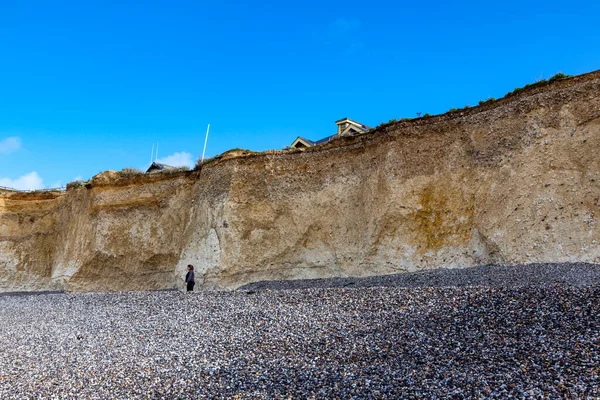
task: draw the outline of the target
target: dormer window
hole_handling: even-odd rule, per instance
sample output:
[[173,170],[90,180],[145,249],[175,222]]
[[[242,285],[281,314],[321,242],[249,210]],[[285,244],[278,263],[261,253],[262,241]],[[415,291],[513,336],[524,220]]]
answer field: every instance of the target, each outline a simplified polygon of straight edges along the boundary
[[336,121],[337,127],[338,125],[337,133],[319,140],[315,141],[310,140],[302,137],[298,137],[292,144],[291,147],[296,148],[304,148],[313,147],[313,146],[326,143],[338,137],[343,136],[348,136],[360,134],[368,132],[370,128],[367,126],[358,122],[352,120],[348,118],[345,118],[340,120]]

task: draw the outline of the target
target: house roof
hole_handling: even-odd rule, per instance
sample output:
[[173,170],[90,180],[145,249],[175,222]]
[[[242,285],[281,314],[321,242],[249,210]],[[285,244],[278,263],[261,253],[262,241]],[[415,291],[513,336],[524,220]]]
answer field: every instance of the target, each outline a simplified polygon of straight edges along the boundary
[[146,172],[149,172],[158,170],[162,171],[163,170],[167,170],[176,169],[176,167],[171,166],[164,164],[156,162],[153,162]]
[[315,143],[315,142],[309,139],[302,137],[299,136],[298,139],[300,139],[312,145],[316,144]]
[[337,137],[337,134],[336,134],[329,136],[316,141],[314,144],[321,144],[326,143],[332,140],[336,137]]
[[320,144],[326,143],[332,140],[336,137],[337,137],[337,133],[333,135],[329,136],[316,141],[313,141],[309,139],[302,137],[298,136],[296,140],[293,142],[292,146],[294,146],[295,145],[297,141],[301,141],[305,143],[307,145],[314,146]]
[[296,147],[296,143],[300,143],[307,147],[311,147],[315,145],[315,142],[312,141],[308,139],[298,136],[291,145],[291,147]]
[[366,125],[350,119],[348,118],[344,118],[337,121],[336,122],[337,125],[341,125],[343,123],[347,123],[363,132],[367,132],[370,128],[370,127]]
[[311,140],[306,138],[301,137],[303,136],[298,136],[294,142],[295,143],[299,140],[303,142],[305,142],[305,144],[310,144],[308,145],[314,146],[315,144],[316,143]]
[[[298,142],[302,142],[305,146],[311,147],[317,145],[326,143],[334,139],[340,135],[337,133],[315,141],[299,136],[295,139],[291,146],[294,147]],[[344,118],[335,122],[339,125],[345,122],[349,124],[342,133],[344,134],[352,129],[365,133],[372,129],[368,126],[355,121],[348,118]]]

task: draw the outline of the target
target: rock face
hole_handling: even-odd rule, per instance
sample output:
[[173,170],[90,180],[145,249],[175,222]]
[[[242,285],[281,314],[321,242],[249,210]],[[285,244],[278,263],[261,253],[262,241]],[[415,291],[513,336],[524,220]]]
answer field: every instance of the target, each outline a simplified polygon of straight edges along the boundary
[[70,189],[65,193],[0,193],[0,290],[40,290],[61,289],[77,291],[166,289],[183,287],[184,268],[189,262],[196,266],[197,285],[230,289],[253,281],[344,276],[366,276],[436,268],[460,268],[490,263],[511,264],[554,262],[600,262],[598,215],[600,208],[600,71],[552,83],[480,107],[389,125],[358,137],[341,139],[307,151],[276,154],[253,154],[212,162],[199,171],[167,175],[122,176],[111,172],[97,177],[86,188]]

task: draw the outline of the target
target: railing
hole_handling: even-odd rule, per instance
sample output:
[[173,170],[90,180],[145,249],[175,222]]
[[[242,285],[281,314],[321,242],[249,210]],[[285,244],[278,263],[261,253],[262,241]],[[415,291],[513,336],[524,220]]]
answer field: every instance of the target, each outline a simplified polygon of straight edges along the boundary
[[29,190],[23,190],[0,186],[0,190],[4,190],[8,191],[25,193],[40,192],[49,192],[64,191],[67,189],[64,186],[55,188],[48,188]]

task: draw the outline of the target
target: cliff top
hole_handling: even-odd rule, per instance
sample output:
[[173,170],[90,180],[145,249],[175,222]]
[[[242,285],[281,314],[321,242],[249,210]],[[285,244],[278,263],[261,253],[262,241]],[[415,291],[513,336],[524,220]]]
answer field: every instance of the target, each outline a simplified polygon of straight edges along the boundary
[[[159,181],[176,177],[193,177],[198,175],[203,168],[212,167],[232,159],[262,157],[276,155],[285,156],[295,154],[327,151],[349,145],[372,140],[381,134],[391,131],[404,131],[408,134],[411,128],[437,124],[460,118],[467,118],[500,107],[505,107],[543,93],[564,89],[588,81],[600,78],[600,69],[589,73],[573,76],[567,76],[563,74],[558,74],[548,80],[543,80],[517,88],[498,99],[491,98],[480,102],[477,106],[452,109],[442,114],[434,115],[425,114],[416,118],[405,118],[384,123],[364,134],[337,138],[325,144],[309,148],[301,149],[270,150],[259,152],[241,149],[232,149],[214,157],[197,163],[196,167],[191,171],[182,170],[166,171],[150,174],[145,174],[141,171],[131,172],[131,169],[125,169],[120,172],[114,171],[106,171],[95,176],[87,181],[78,181],[68,184],[66,190],[75,190],[79,188],[88,188],[107,185],[118,186],[133,185]],[[25,192],[7,188],[0,188],[0,197],[27,200],[53,199],[61,195],[61,190],[53,189]]]

